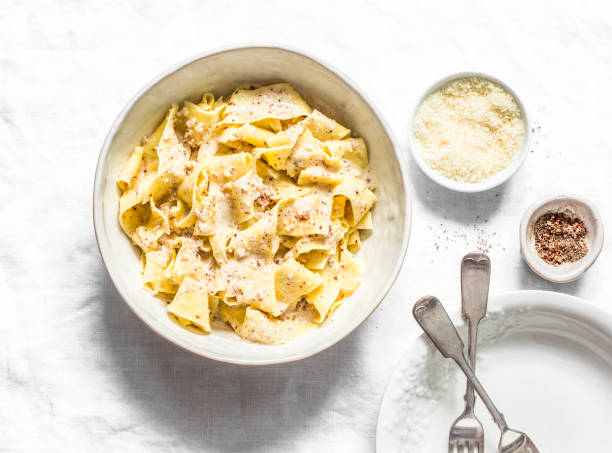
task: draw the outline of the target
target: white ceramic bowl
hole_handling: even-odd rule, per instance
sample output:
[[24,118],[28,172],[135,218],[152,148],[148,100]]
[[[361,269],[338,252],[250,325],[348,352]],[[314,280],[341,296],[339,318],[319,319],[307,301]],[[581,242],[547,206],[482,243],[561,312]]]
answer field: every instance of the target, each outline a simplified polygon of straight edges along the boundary
[[[563,196],[549,197],[532,204],[524,213],[520,226],[519,238],[522,257],[532,270],[541,277],[553,282],[560,283],[569,282],[578,278],[595,262],[603,247],[604,229],[601,217],[598,210],[594,204],[584,198],[576,196]],[[535,243],[533,233],[533,225],[540,216],[551,212],[561,212],[573,217],[577,217],[584,221],[588,231],[586,239],[589,250],[585,257],[578,261],[557,266],[552,266],[540,258],[535,248]]]
[[[486,191],[503,184],[516,172],[523,163],[527,155],[531,137],[531,127],[524,104],[517,94],[507,84],[492,76],[479,72],[463,72],[450,75],[440,80],[424,92],[418,100],[410,118],[409,138],[412,155],[420,169],[431,179],[442,186],[458,192],[471,193]],[[422,157],[419,149],[419,145],[414,133],[414,121],[419,108],[423,101],[431,94],[453,80],[474,76],[489,80],[498,84],[511,94],[518,103],[525,126],[525,134],[523,143],[512,162],[503,170],[481,182],[475,183],[461,183],[445,177],[431,168]]]
[[[157,333],[172,342],[195,353],[212,359],[239,364],[260,365],[287,362],[305,358],[326,349],[348,335],[372,313],[388,292],[397,276],[407,249],[411,220],[411,195],[405,167],[398,145],[389,127],[375,107],[352,81],[325,63],[300,51],[280,46],[259,45],[253,46],[225,48],[198,55],[163,72],[139,91],[118,116],[103,145],[96,170],[93,205],[94,222],[99,249],[111,278],[125,301],[140,318]],[[379,181],[376,193],[378,201],[373,213],[375,228],[358,255],[365,265],[361,286],[322,326],[287,344],[276,346],[259,345],[242,340],[231,331],[218,330],[209,335],[199,335],[180,327],[167,316],[165,304],[144,290],[139,269],[138,253],[121,230],[118,221],[118,206],[119,194],[115,181],[122,164],[143,135],[151,133],[172,103],[199,99],[204,92],[212,92],[217,95],[229,95],[235,87],[249,83],[258,83],[287,81],[301,93],[308,103],[351,129],[356,136],[363,137],[368,145],[370,161]]]

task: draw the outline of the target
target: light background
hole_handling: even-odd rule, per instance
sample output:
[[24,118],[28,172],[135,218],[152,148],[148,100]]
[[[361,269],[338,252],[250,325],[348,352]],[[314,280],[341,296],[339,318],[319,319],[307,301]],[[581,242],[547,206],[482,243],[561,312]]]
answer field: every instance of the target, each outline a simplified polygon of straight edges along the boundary
[[[409,311],[416,298],[431,292],[456,311],[459,302],[458,269],[462,254],[487,243],[493,264],[492,293],[521,289],[546,289],[586,297],[612,311],[609,286],[612,256],[608,242],[598,261],[579,282],[562,285],[550,284],[534,275],[519,258],[518,227],[523,210],[532,202],[547,195],[569,192],[585,195],[598,204],[606,224],[611,228],[612,15],[607,2],[363,2],[310,1],[306,2],[91,1],[29,2],[0,0],[0,290],[3,311],[0,323],[0,451],[261,452],[372,451],[379,403],[390,372],[418,331]],[[390,123],[408,160],[414,192],[413,230],[406,262],[395,286],[376,313],[346,340],[317,356],[295,364],[262,368],[243,368],[207,361],[157,338],[123,303],[106,274],[96,247],[92,224],[91,205],[94,169],[101,144],[118,111],[140,87],[165,67],[203,50],[231,43],[278,42],[301,48],[335,64],[366,91]],[[420,93],[438,78],[460,70],[482,70],[508,82],[523,99],[536,126],[534,144],[522,170],[504,187],[479,195],[457,195],[435,185],[420,173],[408,156],[408,115]]]

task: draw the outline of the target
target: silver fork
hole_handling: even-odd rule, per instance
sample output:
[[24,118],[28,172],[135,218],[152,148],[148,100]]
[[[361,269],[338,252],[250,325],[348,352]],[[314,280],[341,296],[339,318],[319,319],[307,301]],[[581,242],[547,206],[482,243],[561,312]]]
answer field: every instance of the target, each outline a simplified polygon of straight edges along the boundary
[[417,301],[413,309],[413,315],[424,331],[444,357],[453,359],[461,369],[470,381],[500,429],[501,435],[498,447],[498,453],[540,453],[526,433],[510,429],[507,424],[503,415],[494,404],[471,369],[465,356],[463,343],[444,308],[438,299],[432,296],[426,296]]
[[[486,314],[490,275],[490,261],[487,255],[476,252],[472,252],[463,257],[461,264],[461,273],[462,314],[468,323],[468,353],[471,369],[475,371],[476,361],[477,333],[479,324]],[[465,397],[465,407],[463,413],[452,423],[449,434],[449,453],[464,451],[470,453],[475,450],[479,453],[484,452],[484,431],[481,423],[474,414],[475,395],[473,386],[468,379]]]

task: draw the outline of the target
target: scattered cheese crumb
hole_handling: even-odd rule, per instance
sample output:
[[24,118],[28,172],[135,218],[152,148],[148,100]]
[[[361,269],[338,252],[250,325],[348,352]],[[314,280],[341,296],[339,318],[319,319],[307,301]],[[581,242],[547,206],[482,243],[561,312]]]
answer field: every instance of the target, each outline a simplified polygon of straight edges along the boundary
[[476,183],[484,180],[506,168],[515,157],[523,142],[525,127],[518,104],[512,95],[499,85],[491,81],[478,77],[468,77],[452,81],[428,96],[419,107],[415,120],[414,129],[421,156],[431,168],[445,177],[459,182]]

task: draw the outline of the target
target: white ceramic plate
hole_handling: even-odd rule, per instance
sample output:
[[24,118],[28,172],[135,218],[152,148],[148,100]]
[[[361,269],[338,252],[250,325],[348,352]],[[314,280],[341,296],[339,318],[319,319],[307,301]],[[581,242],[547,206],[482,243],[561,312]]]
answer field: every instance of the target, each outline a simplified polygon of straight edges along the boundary
[[[518,291],[490,298],[488,318],[481,324],[476,372],[495,403],[505,415],[510,426],[528,433],[542,452],[609,452],[609,430],[612,417],[612,316],[585,300],[563,294],[540,291]],[[378,419],[376,442],[377,452],[399,452],[422,453],[446,452],[448,448],[448,432],[450,425],[462,410],[465,381],[452,361],[443,359],[428,341],[421,336],[409,349],[393,373],[384,395]],[[475,410],[485,429],[485,452],[496,452],[500,433],[479,399]]]
[[[271,45],[254,45],[220,49],[200,54],[166,70],[146,85],[126,106],[113,125],[100,153],[94,187],[94,224],[99,248],[110,276],[122,297],[138,316],[157,333],[172,342],[197,354],[220,361],[249,365],[264,365],[299,360],[326,349],[348,335],[371,314],[386,295],[398,274],[407,248],[411,218],[410,188],[402,155],[390,129],[376,108],[350,79],[325,63],[294,49]],[[363,137],[367,143],[370,162],[378,179],[377,202],[373,212],[375,228],[357,255],[366,264],[361,286],[322,326],[287,344],[275,346],[254,344],[241,339],[229,329],[215,329],[211,335],[200,335],[183,328],[169,318],[166,311],[166,304],[144,290],[137,252],[121,229],[117,220],[119,195],[116,183],[118,173],[133,147],[160,122],[172,103],[199,99],[204,91],[227,96],[236,87],[248,83],[259,84],[286,81],[293,85],[310,105],[349,127],[355,136]]]

